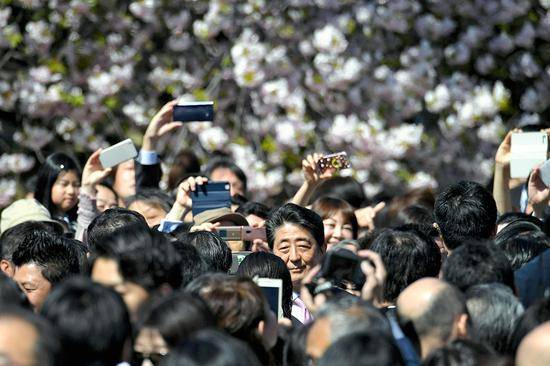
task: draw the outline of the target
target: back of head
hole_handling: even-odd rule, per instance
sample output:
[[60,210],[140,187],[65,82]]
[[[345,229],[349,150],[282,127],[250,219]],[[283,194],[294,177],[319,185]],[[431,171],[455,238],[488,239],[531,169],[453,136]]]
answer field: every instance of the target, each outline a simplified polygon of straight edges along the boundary
[[514,290],[514,274],[510,262],[503,252],[491,242],[470,242],[463,245],[452,252],[443,265],[442,271],[443,279],[457,286],[461,291],[465,291],[470,287],[474,285],[488,283],[501,283]]
[[205,231],[198,231],[190,233],[184,234],[179,237],[180,241],[187,244],[193,245],[197,250],[200,256],[206,264],[209,271],[228,273],[232,263],[231,250],[228,245],[217,233]]
[[147,227],[147,224],[143,216],[136,212],[122,208],[112,208],[107,210],[95,217],[88,227],[87,232],[87,244],[92,250],[96,245],[108,239],[118,231],[131,225],[135,225],[137,227]]
[[489,365],[487,362],[496,358],[495,353],[487,346],[465,339],[459,339],[443,347],[436,350],[430,354],[423,364],[426,366],[444,366]]
[[324,227],[321,217],[313,211],[298,205],[288,203],[273,211],[265,224],[267,237],[270,248],[273,248],[276,232],[278,228],[288,223],[303,227],[305,229],[310,233],[315,240],[318,247],[320,248],[324,248]]
[[152,328],[158,330],[164,340],[167,344],[169,348],[173,348],[182,341],[185,340],[195,332],[204,328],[210,327],[215,325],[215,319],[205,303],[199,298],[184,292],[175,292],[170,295],[161,299],[155,304],[146,318],[143,326]]
[[206,263],[200,255],[197,249],[192,245],[187,243],[183,243],[179,241],[172,242],[174,247],[179,254],[181,258],[180,266],[181,270],[181,287],[183,288],[193,280],[208,271],[209,269]]
[[544,298],[527,308],[523,314],[518,320],[510,337],[508,350],[510,355],[514,356],[520,343],[526,335],[538,326],[546,322],[550,321],[550,298]]
[[50,321],[59,334],[63,348],[61,356],[62,364],[71,365],[116,365],[122,361],[124,347],[131,335],[129,315],[122,299],[115,291],[92,282],[85,278],[73,278],[63,283],[52,291],[41,309],[41,314]]
[[52,226],[46,223],[38,221],[26,221],[8,229],[0,235],[1,258],[11,262],[13,253],[18,246],[24,242],[25,237],[36,232],[46,232],[54,234],[56,231]]
[[187,340],[171,351],[167,358],[161,362],[160,366],[202,366],[206,365],[213,366],[260,366],[260,363],[252,351],[245,343],[217,330],[204,330],[196,333]]
[[[57,334],[50,324],[43,318],[29,311],[18,308],[10,307],[0,308],[0,354],[3,356],[1,361],[8,361],[7,365],[17,364],[14,358],[23,359],[30,364],[37,366],[54,366],[59,365],[59,358],[61,347]],[[17,339],[13,336],[18,335]]]
[[257,202],[250,201],[244,203],[239,206],[236,212],[241,214],[245,216],[252,215],[258,216],[263,219],[268,219],[270,208],[265,205],[261,203]]
[[347,335],[369,331],[378,332],[389,335],[391,334],[390,325],[387,319],[379,310],[369,303],[353,296],[344,295],[330,300],[322,306],[317,315],[316,319],[327,318],[330,324],[331,343]]
[[81,263],[80,253],[74,246],[72,240],[50,233],[37,231],[26,236],[23,243],[17,247],[13,254],[12,259],[13,263],[17,268],[27,264],[34,264],[40,267],[42,275],[47,281],[54,285],[69,277],[81,273]]
[[419,279],[425,277],[437,277],[441,266],[441,255],[439,249],[434,241],[419,230],[411,226],[405,226],[392,229],[387,229],[382,231],[370,246],[370,250],[379,253],[386,268],[387,276],[384,292],[384,300],[390,302],[394,302],[402,291],[409,285]]
[[322,366],[345,366],[349,365],[360,366],[394,366],[405,365],[398,347],[392,337],[384,333],[368,332],[362,332],[348,335],[341,338],[330,346],[319,360],[317,365]]
[[[550,247],[550,239],[546,234],[539,230],[532,230],[516,232],[514,229],[518,229],[516,224],[512,223],[506,227],[499,233],[495,239],[496,245],[502,249],[505,255],[510,261],[513,270],[517,270]],[[525,223],[525,226],[534,225],[530,223]],[[509,227],[514,226],[513,228]]]
[[547,322],[540,325],[529,333],[520,343],[516,356],[516,366],[545,366],[550,364],[550,322]]
[[435,203],[434,217],[440,231],[446,247],[450,250],[454,250],[468,240],[478,240],[489,239],[494,235],[497,216],[496,202],[488,191],[478,183],[466,181],[462,181],[449,187],[439,194]]
[[285,263],[277,256],[271,253],[257,252],[247,255],[239,266],[237,273],[238,275],[245,276],[252,278],[256,277],[276,279],[281,279],[283,284],[282,293],[283,312],[284,316],[290,319],[291,315],[292,299],[292,283],[290,273]]
[[466,299],[468,312],[470,319],[470,325],[469,334],[472,340],[489,345],[499,353],[505,353],[508,345],[508,340],[518,319],[523,312],[523,307],[519,301],[508,287],[497,283],[495,284],[483,284],[470,287],[466,292]]
[[312,196],[316,199],[324,197],[331,197],[344,200],[356,209],[361,207],[366,201],[366,196],[360,183],[352,177],[344,177],[338,176],[323,181],[315,190]]

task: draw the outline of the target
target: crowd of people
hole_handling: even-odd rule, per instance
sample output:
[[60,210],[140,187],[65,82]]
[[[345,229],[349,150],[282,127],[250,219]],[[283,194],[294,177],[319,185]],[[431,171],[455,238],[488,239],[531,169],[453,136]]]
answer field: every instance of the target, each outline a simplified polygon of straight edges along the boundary
[[[73,156],[60,152],[49,155],[39,170],[27,197],[14,202],[0,213],[0,364],[24,366],[91,365],[212,365],[216,366],[251,365],[415,365],[444,366],[467,365],[504,365],[533,366],[550,364],[550,224],[550,189],[543,184],[537,167],[524,183],[510,179],[510,133],[496,153],[493,192],[476,182],[460,181],[436,193],[429,189],[416,189],[383,202],[368,202],[360,184],[351,177],[342,177],[334,166],[320,172],[317,164],[322,155],[314,154],[303,159],[303,184],[289,201],[275,208],[252,200],[247,191],[246,167],[237,167],[228,156],[219,155],[202,165],[191,151],[183,151],[169,171],[163,168],[156,150],[161,137],[183,125],[172,120],[173,101],[161,108],[147,127],[138,158],[104,170],[99,160],[101,149],[93,153],[82,168]],[[193,192],[212,182],[226,182],[230,185],[231,207],[215,207],[193,216]],[[276,313],[257,282],[258,277],[281,280],[281,315]],[[265,237],[224,239],[217,229],[230,226],[265,229]],[[328,263],[345,272],[334,258],[353,258],[354,277],[337,277]],[[247,252],[238,264],[234,254]]]

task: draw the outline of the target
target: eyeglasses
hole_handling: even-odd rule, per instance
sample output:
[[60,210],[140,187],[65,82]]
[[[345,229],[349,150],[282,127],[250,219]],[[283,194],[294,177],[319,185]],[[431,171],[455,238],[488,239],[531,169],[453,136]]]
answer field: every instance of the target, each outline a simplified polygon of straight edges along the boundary
[[144,360],[148,360],[154,365],[156,365],[160,363],[163,358],[168,354],[166,353],[145,353],[133,351],[133,364],[137,366],[142,364]]

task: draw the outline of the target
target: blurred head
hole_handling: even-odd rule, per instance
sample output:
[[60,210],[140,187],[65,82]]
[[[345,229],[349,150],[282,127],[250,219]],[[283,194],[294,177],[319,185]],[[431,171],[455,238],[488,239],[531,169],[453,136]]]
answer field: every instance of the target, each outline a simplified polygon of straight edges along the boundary
[[314,212],[310,210],[294,204],[288,203],[274,211],[266,222],[266,230],[268,243],[274,254],[280,257],[285,263],[290,272],[295,292],[299,289],[301,281],[313,267],[320,263],[322,257],[325,252],[323,224],[321,217]]
[[399,296],[397,302],[397,308],[400,322],[404,330],[410,329],[414,330],[415,334],[407,334],[411,340],[418,340],[423,360],[434,350],[458,338],[466,337],[468,333],[468,318],[466,304],[463,294],[455,287],[443,281],[433,278],[423,278],[408,286]]
[[490,362],[498,360],[496,353],[487,346],[465,339],[458,339],[432,352],[423,364],[427,366],[444,366],[467,365],[493,365]]
[[113,187],[119,198],[124,199],[135,194],[136,192],[136,177],[135,164],[134,160],[129,160],[116,166],[113,173],[114,180]]
[[200,289],[198,294],[206,303],[216,318],[218,327],[226,331],[231,335],[248,343],[262,362],[268,361],[266,351],[274,347],[277,336],[277,322],[276,317],[270,309],[262,290],[249,278],[225,277],[223,280],[212,282]]
[[516,366],[541,366],[550,364],[550,321],[542,324],[529,333],[522,341],[519,346],[516,356]]
[[204,330],[197,333],[181,344],[171,352],[169,356],[161,363],[161,366],[178,366],[182,365],[191,366],[201,366],[205,365],[214,366],[260,366],[261,363],[246,343],[217,330]]
[[507,351],[508,340],[514,328],[516,322],[523,312],[523,307],[519,301],[508,287],[497,283],[472,286],[466,292],[466,301],[469,317],[470,315],[470,329],[469,334],[472,340],[489,345],[495,350],[503,355]]
[[324,304],[318,313],[314,322],[309,331],[307,338],[307,354],[310,359],[314,361],[320,359],[328,348],[337,341],[349,335],[356,335],[364,332],[371,331],[386,335],[391,336],[390,324],[383,314],[371,304],[353,296],[343,296],[332,299]]
[[492,238],[496,232],[496,225],[497,213],[496,204],[490,192],[478,183],[466,181],[462,181],[458,183],[450,186],[438,195],[436,200],[434,213],[435,221],[438,227],[446,248],[450,251],[454,250],[468,240],[482,240]]
[[137,212],[122,208],[116,208],[108,209],[94,218],[88,227],[87,232],[87,243],[90,248],[91,249],[95,248],[97,244],[108,240],[119,231],[124,229],[129,226],[139,226],[141,230],[145,230],[147,228],[147,224],[143,216]]
[[181,270],[182,282],[181,287],[183,288],[194,279],[207,272],[209,268],[206,263],[200,255],[198,251],[194,246],[190,244],[177,241],[173,241],[172,243],[177,252],[180,254],[181,260],[180,266]]
[[128,209],[140,213],[145,219],[150,227],[161,224],[160,223],[171,209],[172,205],[172,200],[168,194],[156,189],[144,189],[133,195],[125,199],[125,204]]
[[74,278],[64,282],[54,289],[42,307],[41,313],[53,326],[59,335],[63,351],[60,356],[61,363],[68,365],[116,365],[124,360],[124,350],[130,341],[131,331],[129,316],[122,298],[114,291],[92,282],[86,278]]
[[505,255],[509,260],[512,266],[513,270],[517,270],[522,266],[527,263],[550,247],[550,238],[536,225],[528,221],[518,220],[510,223],[501,230],[497,235],[495,239],[495,244],[502,249]]
[[96,204],[97,210],[101,213],[108,209],[118,207],[118,196],[111,186],[106,183],[101,183],[96,186],[97,193],[96,194]]
[[322,366],[345,366],[349,365],[364,366],[393,366],[406,365],[401,355],[400,351],[392,337],[386,334],[373,332],[372,331],[347,335],[332,344],[318,361],[317,365]]
[[491,242],[474,242],[466,243],[455,250],[447,259],[443,265],[442,270],[442,278],[452,284],[458,287],[461,291],[465,291],[473,285],[491,283],[503,283],[515,292],[514,279],[514,274],[510,262],[506,257],[502,251]]
[[55,366],[59,364],[57,358],[60,352],[60,345],[57,336],[49,323],[42,318],[28,311],[15,308],[1,308],[0,313],[0,359],[4,365],[32,366]]
[[220,182],[222,181],[229,182],[230,186],[230,192],[232,196],[238,194],[246,197],[247,193],[247,178],[243,170],[228,158],[217,158],[210,162],[206,170],[206,173],[210,180],[214,182]]
[[176,156],[169,171],[167,184],[170,191],[177,189],[178,185],[186,178],[194,174],[198,175],[201,170],[200,162],[198,158],[193,151],[189,150],[183,150]]
[[236,212],[241,214],[245,216],[250,225],[254,227],[261,227],[269,215],[269,208],[261,203],[249,201],[240,205]]
[[404,226],[393,229],[385,229],[378,235],[370,247],[370,250],[379,253],[388,273],[384,290],[384,300],[389,303],[394,303],[401,292],[408,286],[419,279],[425,277],[437,277],[439,273],[441,265],[441,255],[439,249],[433,240],[418,230],[411,226]]
[[292,299],[292,283],[290,274],[284,262],[277,256],[271,253],[257,252],[247,255],[239,266],[237,274],[251,278],[258,277],[262,278],[281,279],[283,283],[282,294],[282,304],[284,316],[289,319],[291,318]]
[[315,201],[312,206],[311,209],[319,215],[323,219],[325,245],[326,245],[328,251],[334,245],[345,239],[357,239],[359,226],[355,214],[355,210],[350,204],[343,200],[329,197],[325,197]]
[[204,231],[197,231],[195,232],[182,234],[178,239],[183,243],[193,245],[197,250],[199,255],[206,264],[208,271],[228,273],[229,269],[231,268],[232,260],[231,250],[227,244],[217,233]]
[[544,298],[527,308],[518,320],[510,337],[509,347],[508,349],[510,355],[515,355],[519,345],[525,336],[538,326],[546,322],[550,322],[550,298]]
[[13,307],[18,307],[26,309],[31,309],[31,307],[26,296],[14,281],[6,275],[0,271],[0,308]]
[[134,364],[141,365],[147,359],[153,362],[164,357],[171,349],[175,348],[177,344],[188,339],[196,331],[216,325],[214,317],[204,302],[199,298],[183,292],[175,292],[165,297],[158,299],[152,304],[150,309],[145,316],[134,344]]
[[356,209],[360,208],[366,201],[366,197],[360,183],[352,177],[346,177],[338,176],[323,181],[315,190],[311,197],[318,199],[325,197],[331,197],[344,200]]
[[53,287],[62,281],[81,272],[80,257],[83,253],[76,249],[72,240],[46,232],[35,232],[26,236],[23,243],[16,248],[13,254],[12,259],[15,269],[13,279],[19,286],[26,295],[29,301],[36,310],[40,308]]
[[34,198],[47,208],[53,216],[61,216],[68,214],[71,220],[76,220],[76,209],[79,194],[81,170],[79,165],[73,158],[66,154],[62,153],[55,153],[48,156],[37,173],[37,180]]

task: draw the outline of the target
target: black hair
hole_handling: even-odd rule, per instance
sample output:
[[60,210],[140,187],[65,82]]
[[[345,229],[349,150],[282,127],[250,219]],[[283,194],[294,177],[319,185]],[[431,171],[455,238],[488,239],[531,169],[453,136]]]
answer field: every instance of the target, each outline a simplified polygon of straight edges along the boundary
[[193,280],[185,287],[185,291],[195,296],[198,296],[203,288],[210,287],[212,284],[225,281],[229,277],[227,273],[215,272],[209,272],[199,276]]
[[443,239],[445,245],[448,249],[452,250],[460,246],[467,240],[481,240],[491,238],[495,232],[497,213],[496,203],[490,192],[478,183],[466,181],[462,181],[450,186],[437,196],[435,204],[434,217]]
[[163,285],[168,285],[174,289],[179,288],[181,284],[180,256],[168,237],[164,234],[157,231],[151,231],[139,222],[118,230],[116,234],[103,241],[96,243],[89,258],[91,270],[97,258],[108,258],[117,262],[121,274],[125,280],[136,284],[151,292],[158,289]]
[[17,247],[23,243],[26,236],[35,232],[44,231],[42,232],[56,233],[57,226],[51,225],[47,223],[38,221],[26,221],[7,229],[0,237],[0,250],[1,258],[10,261],[12,260],[12,256]]
[[493,361],[496,357],[496,353],[488,347],[482,344],[476,343],[467,339],[458,339],[446,345],[433,351],[423,363],[424,366],[448,366],[471,365],[487,365],[489,361]]
[[[52,216],[56,215],[57,209],[51,199],[51,194],[52,188],[58,177],[61,172],[74,171],[79,179],[81,175],[81,169],[77,161],[72,157],[64,153],[58,152],[48,156],[40,168],[37,174],[36,187],[34,193],[34,198],[47,208]],[[76,221],[78,205],[75,205],[72,209],[67,212],[70,221]]]
[[243,275],[252,278],[256,276],[264,278],[281,279],[283,284],[282,293],[282,308],[284,316],[289,319],[291,318],[292,300],[292,282],[290,273],[286,265],[281,258],[271,253],[258,252],[249,254],[241,263],[237,271],[237,275]]
[[59,334],[63,350],[60,356],[62,365],[86,365],[90,366],[109,365],[116,365],[123,360],[123,352],[126,341],[131,337],[131,329],[129,315],[122,298],[113,290],[100,285],[82,277],[68,280],[53,289],[41,308],[41,314],[50,321]]
[[506,352],[509,338],[519,317],[523,312],[523,307],[519,301],[508,287],[497,283],[491,284],[483,284],[470,287],[465,293],[468,312],[470,321],[469,334],[472,340],[489,345],[498,352],[502,353]]
[[149,314],[146,315],[143,327],[150,327],[158,330],[164,340],[169,348],[174,348],[180,342],[186,339],[195,332],[202,329],[215,326],[215,320],[214,316],[201,298],[193,296],[185,292],[179,291],[171,294],[158,300],[153,304]]
[[160,366],[201,366],[205,365],[214,366],[260,366],[260,363],[253,352],[247,344],[228,335],[220,331],[211,329],[213,330],[203,330],[196,333],[187,340],[172,350],[168,356],[161,362]]
[[127,208],[134,203],[139,201],[149,205],[157,207],[163,209],[167,214],[171,209],[173,204],[173,200],[170,195],[159,189],[146,188],[148,189],[141,189],[135,194],[125,199],[124,203]]
[[465,291],[470,287],[474,285],[486,283],[501,283],[509,287],[514,291],[514,274],[510,262],[501,249],[495,246],[491,241],[481,242],[472,241],[464,244],[452,252],[443,265],[442,270],[443,279],[457,286],[461,291]]
[[374,240],[369,249],[379,254],[386,268],[387,273],[387,277],[384,289],[384,299],[389,302],[394,302],[402,291],[408,286],[417,280],[424,277],[437,277],[439,273],[441,265],[441,253],[436,243],[429,237],[413,226],[407,225],[395,228],[383,230]]
[[193,280],[203,274],[207,272],[209,269],[206,263],[200,255],[198,250],[192,245],[187,243],[183,243],[179,241],[173,241],[172,243],[178,253],[180,254],[181,260],[180,264],[182,280],[181,285],[182,289],[184,287]]
[[245,204],[249,202],[247,198],[244,196],[240,194],[236,193],[231,196],[231,204],[234,205],[238,206],[238,208]]
[[270,248],[273,249],[274,242],[277,229],[287,223],[293,224],[301,227],[308,231],[315,240],[318,248],[324,253],[324,227],[321,217],[313,211],[298,205],[291,203],[287,203],[274,211],[266,221],[265,228],[266,226],[267,240]]
[[509,339],[508,348],[508,355],[514,356],[523,338],[534,329],[540,325],[550,320],[550,298],[543,298],[538,301],[525,310],[525,311],[517,321]]
[[31,310],[31,306],[25,294],[21,290],[17,284],[9,277],[7,275],[0,271],[0,308],[5,307],[19,307]]
[[393,366],[406,365],[399,350],[392,337],[383,333],[373,332],[363,332],[361,333],[356,333],[345,336],[330,345],[321,358],[318,360],[317,365],[322,366],[345,366],[349,365],[368,366]]
[[419,205],[411,205],[397,212],[396,216],[393,221],[392,226],[407,225],[405,224],[413,225],[417,225],[422,228],[422,231],[427,234],[431,237],[437,237],[438,233],[436,228],[433,225],[434,219],[432,211],[423,206]]
[[544,225],[543,221],[536,217],[531,215],[526,214],[522,212],[508,212],[498,216],[496,223],[498,225],[509,224],[513,222],[519,221],[523,221],[523,222],[527,221],[539,227],[540,230],[544,230]]
[[308,366],[306,350],[308,333],[314,322],[310,322],[297,327],[293,327],[284,345],[283,354],[283,366]]
[[13,264],[17,267],[31,263],[38,265],[41,269],[42,276],[52,284],[52,286],[71,276],[79,274],[81,271],[79,253],[74,247],[72,240],[46,232],[41,232],[37,231],[26,236],[23,243],[17,247],[13,254],[12,259]]
[[254,215],[259,217],[265,220],[268,218],[270,209],[265,205],[261,203],[257,202],[250,201],[240,205],[236,212],[242,214],[243,216]]
[[319,199],[325,197],[331,197],[341,199],[346,201],[356,209],[361,207],[366,203],[367,199],[360,183],[352,177],[347,177],[337,176],[324,181],[317,187],[312,195],[313,199]]
[[197,250],[200,256],[206,264],[209,271],[217,271],[227,273],[231,267],[232,259],[231,250],[227,244],[217,233],[205,231],[197,231],[184,234],[178,237],[181,242],[193,245]]
[[243,186],[243,190],[246,194],[247,190],[247,179],[246,175],[242,169],[233,162],[233,161],[226,157],[218,157],[209,162],[205,170],[205,173],[209,178],[213,171],[220,168],[224,168],[230,170],[241,182]]
[[501,231],[495,240],[497,246],[501,248],[506,256],[509,260],[514,271],[517,270],[550,247],[550,238],[543,232],[538,230],[534,231],[516,231],[517,228],[511,228],[505,232],[504,232],[509,226],[515,224],[510,224]]
[[[54,328],[45,319],[30,311],[15,307],[0,308],[0,320],[18,320],[28,324],[36,330],[37,338],[33,348],[34,354],[34,361],[33,365],[38,366],[55,366],[59,365],[59,358],[61,351],[61,345],[57,334]],[[28,342],[28,340],[19,340],[22,342]]]
[[140,213],[123,208],[118,207],[114,208],[108,209],[94,218],[88,227],[87,232],[87,238],[86,242],[92,251],[98,243],[101,243],[107,240],[118,232],[128,226],[135,225],[142,227],[142,229],[146,229],[148,227],[145,219]]

